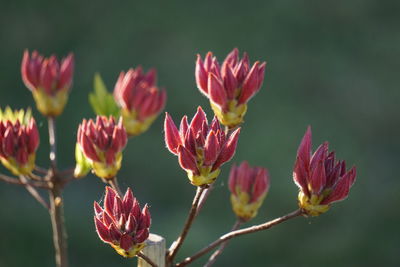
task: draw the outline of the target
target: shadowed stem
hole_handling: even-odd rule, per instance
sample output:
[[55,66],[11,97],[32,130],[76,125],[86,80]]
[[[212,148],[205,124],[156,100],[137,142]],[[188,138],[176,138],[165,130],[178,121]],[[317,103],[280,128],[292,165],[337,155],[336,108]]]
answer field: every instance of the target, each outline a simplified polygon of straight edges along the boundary
[[20,185],[23,186],[30,185],[34,187],[48,189],[50,188],[46,182],[32,181],[27,180],[26,182],[22,181],[12,177],[10,177],[6,175],[0,174],[0,181],[3,181],[10,184]]
[[20,181],[24,184],[26,189],[32,196],[34,198],[45,208],[48,210],[50,209],[50,208],[49,204],[45,201],[39,193],[33,186],[29,184],[29,182],[27,178],[21,175],[22,176],[19,176]]
[[52,187],[49,193],[50,201],[50,214],[53,232],[53,241],[55,250],[56,267],[68,267],[67,250],[67,237],[64,220],[63,200],[62,195],[62,189],[63,183],[61,178],[58,174],[57,170],[56,145],[56,135],[55,118],[49,116],[48,121],[49,138],[50,150],[49,158],[50,157],[51,168],[48,174],[48,178]]
[[[210,257],[208,261],[204,266],[205,267],[211,267],[215,262],[217,258],[223,251],[227,245],[229,241],[228,239],[227,241],[223,242],[219,247]],[[242,221],[238,218],[234,224],[231,229],[231,232],[237,230],[240,226],[242,223]]]
[[185,266],[195,260],[199,258],[221,244],[235,237],[260,231],[269,229],[270,228],[297,216],[302,215],[302,211],[299,209],[284,216],[275,219],[265,223],[237,230],[230,232],[224,235],[193,255],[187,258],[181,262],[176,264],[175,266]]
[[206,189],[207,188],[201,187],[197,187],[196,194],[193,200],[191,208],[188,217],[184,226],[182,232],[178,238],[171,246],[168,253],[167,258],[167,262],[172,264],[173,260],[184,241],[193,222],[196,216],[199,202],[201,196]]
[[156,264],[148,257],[141,252],[138,252],[137,256],[141,258],[145,261],[150,265],[153,267],[158,267],[158,265]]
[[117,178],[118,177],[114,177],[111,179],[107,179],[106,181],[118,194],[122,199],[123,195],[118,183]]

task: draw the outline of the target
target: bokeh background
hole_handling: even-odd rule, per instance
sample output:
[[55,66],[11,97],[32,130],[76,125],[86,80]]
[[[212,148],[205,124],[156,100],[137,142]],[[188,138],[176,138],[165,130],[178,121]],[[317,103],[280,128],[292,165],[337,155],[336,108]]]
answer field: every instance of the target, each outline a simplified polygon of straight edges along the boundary
[[[232,241],[215,266],[393,266],[399,263],[400,181],[398,176],[400,123],[399,112],[400,2],[369,0],[341,1],[111,1],[79,1],[22,0],[0,2],[0,105],[20,108],[34,105],[31,95],[20,79],[20,63],[24,49],[36,49],[45,55],[56,54],[62,57],[72,50],[76,59],[75,81],[66,110],[58,120],[59,162],[63,168],[74,166],[74,146],[77,126],[83,117],[94,117],[87,100],[95,71],[100,73],[111,90],[120,71],[141,64],[145,68],[156,67],[159,75],[159,85],[168,90],[167,110],[176,120],[185,114],[192,116],[199,104],[211,115],[209,104],[196,88],[194,77],[195,55],[213,51],[221,61],[234,46],[249,53],[251,61],[266,60],[268,64],[263,88],[250,103],[234,162],[248,160],[251,164],[269,167],[271,175],[271,190],[258,216],[252,223],[260,223],[296,209],[297,188],[292,181],[292,168],[297,147],[308,125],[312,125],[315,145],[327,140],[341,159],[358,168],[358,179],[347,200],[333,206],[329,212],[317,218],[298,218],[265,232],[242,237]],[[124,156],[123,167],[119,175],[122,188],[130,186],[141,201],[150,203],[153,220],[152,231],[164,235],[170,244],[179,233],[194,193],[194,187],[190,185],[175,156],[169,153],[163,144],[162,114],[146,134],[130,140]],[[0,266],[54,266],[50,223],[47,213],[22,187],[0,183]],[[134,261],[124,259],[99,240],[94,230],[92,205],[94,200],[102,200],[104,186],[99,179],[91,176],[69,184],[65,191],[66,222],[69,235],[69,253],[71,266],[135,266]],[[193,253],[227,231],[235,220],[230,207],[227,180],[230,163],[225,165],[213,192],[193,227],[177,259]],[[40,128],[42,144],[39,150],[38,164],[48,166],[46,120],[34,110]],[[205,257],[192,266],[202,266]]]

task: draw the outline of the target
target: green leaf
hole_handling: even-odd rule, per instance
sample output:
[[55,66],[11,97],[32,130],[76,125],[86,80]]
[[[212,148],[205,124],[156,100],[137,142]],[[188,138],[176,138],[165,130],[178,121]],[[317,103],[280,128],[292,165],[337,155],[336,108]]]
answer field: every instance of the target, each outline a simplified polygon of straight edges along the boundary
[[97,72],[94,77],[94,92],[89,94],[89,101],[94,111],[97,115],[112,116],[118,118],[120,115],[120,110],[115,101],[113,95],[109,93],[101,77]]

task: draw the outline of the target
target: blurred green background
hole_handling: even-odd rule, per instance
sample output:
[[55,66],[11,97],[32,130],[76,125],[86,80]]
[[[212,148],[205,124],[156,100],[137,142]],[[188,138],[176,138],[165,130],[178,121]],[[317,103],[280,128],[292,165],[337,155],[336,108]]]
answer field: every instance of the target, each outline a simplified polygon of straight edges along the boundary
[[[197,91],[194,78],[195,55],[213,51],[221,61],[234,46],[249,53],[251,61],[266,60],[268,64],[263,88],[251,102],[233,163],[248,160],[250,164],[268,167],[271,175],[271,190],[254,223],[260,223],[296,209],[297,189],[292,180],[292,169],[298,145],[309,123],[313,128],[314,146],[328,139],[332,149],[336,150],[339,158],[358,168],[358,179],[347,200],[336,204],[328,213],[316,218],[298,218],[270,230],[233,240],[215,266],[393,266],[400,262],[399,224],[400,180],[398,176],[400,123],[399,110],[400,2],[367,0],[343,1],[94,1],[25,1],[2,1],[0,12],[0,105],[20,108],[34,105],[31,94],[23,85],[20,75],[20,63],[24,49],[36,49],[47,56],[54,53],[60,57],[71,51],[75,53],[76,65],[74,84],[66,110],[58,120],[59,160],[61,166],[66,168],[74,165],[74,148],[77,127],[81,120],[93,116],[87,100],[95,72],[100,72],[108,87],[112,89],[120,71],[142,64],[145,68],[155,67],[159,72],[159,86],[167,88],[168,98],[166,109],[177,120],[185,114],[193,115],[197,106],[202,105],[211,118],[208,100]],[[179,233],[194,193],[194,187],[190,185],[175,156],[169,153],[163,143],[162,114],[146,134],[130,140],[124,155],[123,167],[119,175],[122,188],[130,186],[142,203],[150,203],[153,221],[152,231],[166,237],[169,244]],[[46,212],[22,187],[0,183],[0,266],[54,266],[50,221]],[[69,235],[69,253],[71,266],[135,266],[134,261],[124,259],[99,240],[94,230],[92,205],[94,200],[101,200],[104,186],[99,179],[91,176],[69,184],[65,191],[66,222]],[[225,165],[213,192],[193,227],[177,259],[193,253],[229,229],[235,220],[230,207],[226,180],[231,162]],[[48,166],[47,121],[35,110],[35,115],[40,127],[42,144],[39,149],[38,165]],[[202,266],[205,258],[192,265]]]

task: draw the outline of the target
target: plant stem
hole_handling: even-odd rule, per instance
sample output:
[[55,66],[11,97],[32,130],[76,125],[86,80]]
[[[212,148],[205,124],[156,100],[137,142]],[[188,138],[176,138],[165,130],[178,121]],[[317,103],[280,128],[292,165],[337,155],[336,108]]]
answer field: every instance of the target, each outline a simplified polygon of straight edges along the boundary
[[141,258],[145,261],[150,265],[154,267],[157,267],[157,264],[156,264],[148,257],[141,252],[138,252],[137,256]]
[[197,187],[196,194],[193,200],[192,204],[188,217],[184,226],[182,232],[178,238],[171,246],[168,253],[167,258],[168,265],[172,264],[173,260],[184,241],[192,224],[197,213],[197,209],[199,202],[201,196],[206,189],[207,188],[201,187]]
[[45,208],[48,210],[50,209],[49,204],[46,202],[35,188],[29,184],[28,179],[25,177],[21,175],[22,176],[19,176],[20,181],[24,184],[26,189],[32,196],[34,198]]
[[49,170],[48,177],[52,186],[51,190],[49,191],[50,203],[50,214],[53,232],[53,240],[55,251],[56,267],[68,267],[67,248],[67,237],[64,220],[63,200],[62,195],[62,190],[63,182],[61,178],[58,174],[57,167],[57,161],[56,154],[57,156],[56,141],[56,130],[55,119],[49,116],[48,121],[49,138],[50,150],[49,158],[50,156],[51,169]]
[[111,187],[117,192],[120,197],[123,197],[123,195],[118,183],[117,178],[118,177],[113,177],[112,179],[108,179],[106,180]]
[[[223,251],[227,245],[229,241],[228,239],[227,241],[223,242],[219,247],[210,257],[208,261],[204,266],[205,267],[211,267],[215,262],[217,258]],[[231,229],[231,232],[237,230],[240,226],[242,223],[242,221],[238,218],[234,224]]]
[[302,210],[298,209],[284,216],[275,219],[265,223],[253,226],[238,230],[230,232],[222,236],[204,248],[193,255],[187,258],[181,262],[176,264],[175,266],[185,266],[195,260],[199,258],[221,244],[235,237],[260,231],[269,229],[270,228],[297,216],[302,215]]
[[7,183],[12,184],[24,186],[29,185],[35,187],[47,189],[49,189],[49,187],[46,182],[32,181],[27,180],[29,181],[24,182],[15,178],[7,176],[7,175],[0,174],[0,181],[3,181]]

